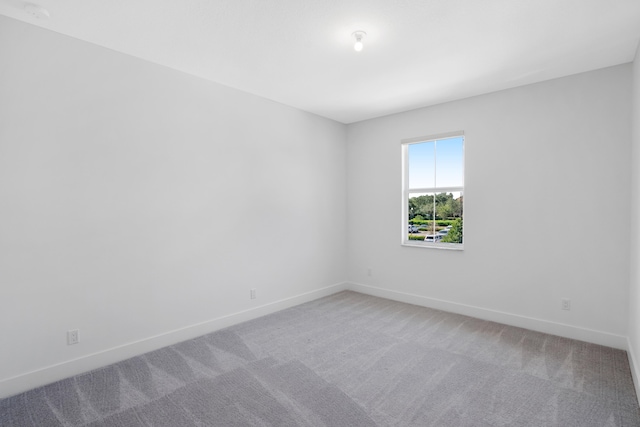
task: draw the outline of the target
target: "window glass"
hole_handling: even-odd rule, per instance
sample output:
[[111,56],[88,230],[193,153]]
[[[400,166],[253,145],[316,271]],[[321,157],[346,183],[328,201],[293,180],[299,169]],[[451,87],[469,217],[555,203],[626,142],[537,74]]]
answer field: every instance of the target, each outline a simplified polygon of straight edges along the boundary
[[412,144],[408,146],[409,156],[409,184],[411,188],[430,188],[435,187],[435,143],[427,143],[425,144]]
[[463,187],[463,138],[459,137],[435,142],[437,153],[437,187]]
[[411,245],[461,249],[463,244],[464,196],[464,135],[456,135],[443,138],[426,139],[403,143],[403,169],[405,173],[403,181],[403,243]]

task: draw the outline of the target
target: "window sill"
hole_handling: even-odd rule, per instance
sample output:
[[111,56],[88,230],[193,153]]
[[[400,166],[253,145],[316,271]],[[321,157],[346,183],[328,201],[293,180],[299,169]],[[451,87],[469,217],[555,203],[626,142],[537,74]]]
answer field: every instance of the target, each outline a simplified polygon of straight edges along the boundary
[[438,249],[447,250],[460,251],[464,250],[464,244],[439,243],[426,243],[419,241],[405,241],[401,243],[402,246],[411,247],[423,248]]

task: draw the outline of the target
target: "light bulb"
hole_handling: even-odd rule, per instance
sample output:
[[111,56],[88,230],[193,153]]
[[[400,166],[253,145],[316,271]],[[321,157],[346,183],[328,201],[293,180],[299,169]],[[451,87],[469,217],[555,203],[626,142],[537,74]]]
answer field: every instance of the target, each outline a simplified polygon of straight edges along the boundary
[[366,34],[364,31],[357,31],[353,33],[352,34],[352,35],[355,39],[354,50],[358,52],[362,51],[363,47],[363,43],[362,41]]

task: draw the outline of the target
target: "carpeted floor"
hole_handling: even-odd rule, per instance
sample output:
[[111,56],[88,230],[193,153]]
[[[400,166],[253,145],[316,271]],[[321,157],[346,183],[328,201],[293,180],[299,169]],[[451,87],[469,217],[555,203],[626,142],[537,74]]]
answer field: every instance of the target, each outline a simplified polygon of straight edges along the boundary
[[548,426],[577,427],[640,426],[640,414],[627,359],[623,351],[351,292],[344,292],[286,310],[15,396],[0,401],[0,425],[5,426],[300,426]]

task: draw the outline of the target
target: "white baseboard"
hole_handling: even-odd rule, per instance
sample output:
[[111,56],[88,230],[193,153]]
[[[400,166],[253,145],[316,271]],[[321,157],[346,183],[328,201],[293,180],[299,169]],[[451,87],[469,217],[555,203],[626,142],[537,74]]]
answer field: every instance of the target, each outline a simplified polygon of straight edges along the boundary
[[194,338],[224,328],[269,314],[342,291],[347,289],[346,283],[343,282],[239,312],[223,316],[217,318],[123,345],[19,375],[6,379],[0,380],[0,398],[5,398],[41,386],[86,372],[170,345]]
[[633,349],[633,347],[628,337],[627,340],[627,353],[629,361],[630,368],[634,384],[636,393],[636,397],[640,400],[640,371],[637,370],[640,368],[639,362]]
[[564,337],[593,343],[624,350],[628,349],[627,337],[620,335],[563,324],[514,314],[432,298],[375,287],[357,283],[351,282],[346,285],[348,290],[393,300],[455,313],[541,332]]
[[621,349],[627,350],[632,374],[637,395],[640,396],[640,364],[627,337],[594,330],[507,313],[443,300],[350,282],[343,282],[243,311],[223,316],[207,321],[130,343],[5,379],[0,380],[0,398],[4,398],[44,385],[133,357],[154,350],[269,314],[345,290],[350,290],[374,296],[455,313],[584,341]]

